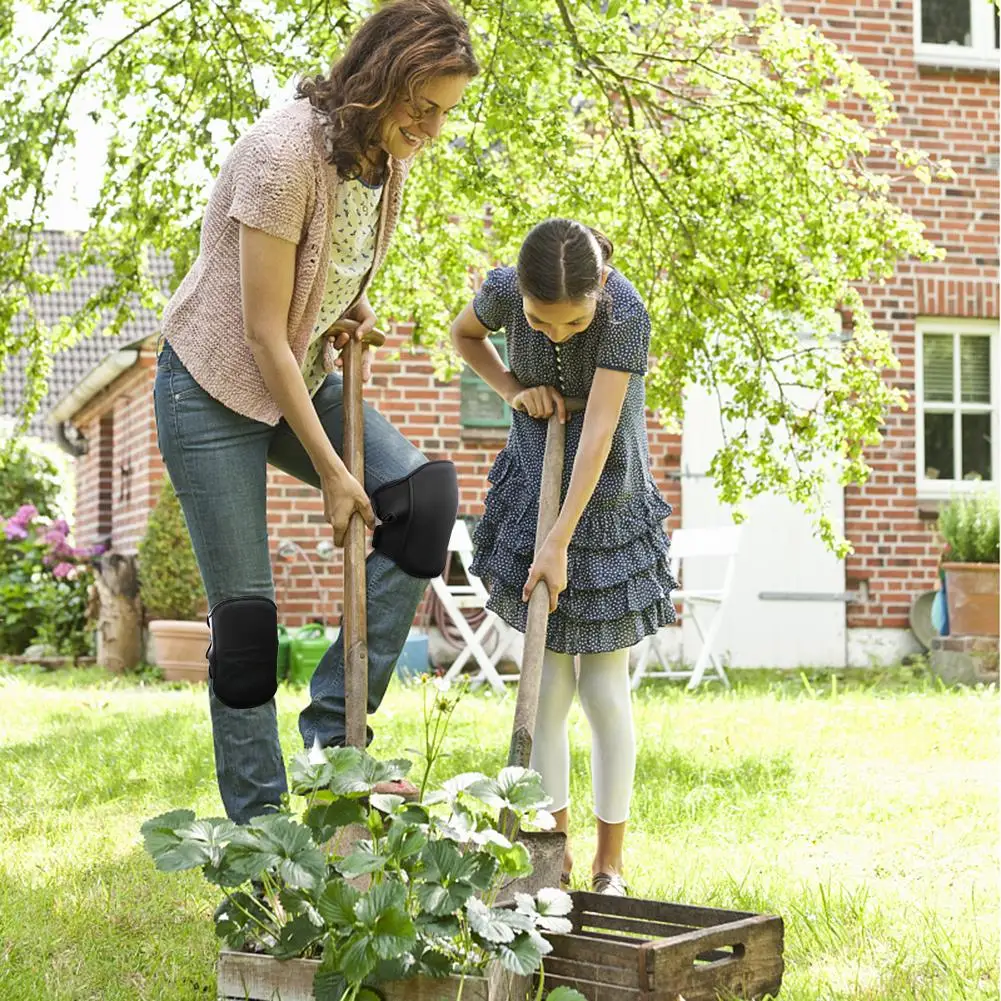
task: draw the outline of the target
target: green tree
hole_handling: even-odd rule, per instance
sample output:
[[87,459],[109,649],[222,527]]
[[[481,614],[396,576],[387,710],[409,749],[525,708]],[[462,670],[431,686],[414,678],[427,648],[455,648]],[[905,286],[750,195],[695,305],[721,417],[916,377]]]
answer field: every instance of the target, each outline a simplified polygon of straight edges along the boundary
[[204,606],[205,596],[200,575],[181,507],[169,478],[165,477],[157,503],[149,518],[144,536],[138,550],[140,594],[146,613],[151,620],[194,620]]
[[[775,2],[744,13],[695,0],[455,0],[470,22],[483,69],[441,140],[410,175],[401,230],[374,293],[379,314],[415,320],[415,338],[448,371],[447,324],[469,296],[469,269],[512,260],[523,234],[540,218],[559,213],[598,225],[616,241],[618,263],[645,296],[655,325],[648,402],[668,423],[680,419],[684,388],[693,382],[718,394],[728,435],[711,469],[723,500],[736,504],[762,492],[781,492],[815,513],[823,539],[844,548],[822,508],[822,486],[832,470],[844,483],[866,478],[865,447],[877,444],[886,412],[904,399],[888,374],[897,366],[886,333],[875,329],[858,288],[886,280],[901,259],[941,256],[890,196],[894,176],[915,174],[927,185],[949,168],[887,140],[893,115],[890,91],[818,33],[786,18]],[[193,259],[209,181],[228,145],[266,107],[266,90],[326,66],[372,3],[351,0],[120,0],[124,28],[99,43],[91,40],[105,0],[29,0],[48,19],[45,33],[26,40],[9,6],[0,11],[0,164],[7,175],[0,197],[0,358],[25,345],[33,350],[33,402],[37,402],[52,351],[100,323],[121,324],[136,302],[155,303],[159,295],[146,266],[148,250],[171,253],[179,279]],[[79,106],[114,128],[103,185],[78,254],[47,261],[40,224],[54,164],[73,141],[70,111]],[[113,266],[116,282],[51,330],[32,311],[33,297],[56,288],[96,261]],[[834,329],[837,309],[852,314],[852,337],[843,344]]]
[[0,518],[10,517],[23,505],[32,504],[43,517],[52,518],[57,512],[57,504],[60,490],[59,473],[55,465],[47,456],[32,448],[28,442],[22,439],[0,444]]

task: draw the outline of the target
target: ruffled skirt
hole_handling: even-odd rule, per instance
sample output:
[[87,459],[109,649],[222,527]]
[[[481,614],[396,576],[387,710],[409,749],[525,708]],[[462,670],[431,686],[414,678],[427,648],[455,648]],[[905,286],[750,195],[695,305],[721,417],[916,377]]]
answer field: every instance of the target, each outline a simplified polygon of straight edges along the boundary
[[[624,491],[608,501],[596,494],[586,508],[568,549],[568,585],[548,623],[547,648],[568,654],[609,652],[632,646],[676,619],[670,593],[678,587],[670,572],[668,540],[662,522],[672,511],[649,477],[636,492]],[[502,450],[488,476],[492,485],[487,496],[484,515],[474,534],[475,556],[470,570],[485,581],[490,593],[488,607],[518,631],[525,631],[528,605],[521,598],[533,558],[538,510],[538,486],[528,481],[507,449]]]

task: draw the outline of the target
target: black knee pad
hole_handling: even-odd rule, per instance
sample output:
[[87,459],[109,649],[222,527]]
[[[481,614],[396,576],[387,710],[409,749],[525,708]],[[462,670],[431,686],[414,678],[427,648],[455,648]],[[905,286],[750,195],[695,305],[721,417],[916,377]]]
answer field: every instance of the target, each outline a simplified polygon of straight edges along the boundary
[[276,603],[268,598],[248,596],[224,600],[214,606],[209,615],[211,638],[208,659],[214,694],[226,706],[237,709],[248,709],[264,705],[273,698],[277,690],[278,625]]
[[378,488],[371,496],[373,508],[381,523],[375,530],[373,544],[375,549],[391,558],[405,573],[418,578],[435,578],[444,571],[450,538],[458,510],[458,488],[455,468],[452,462],[443,460],[426,463],[407,476]]

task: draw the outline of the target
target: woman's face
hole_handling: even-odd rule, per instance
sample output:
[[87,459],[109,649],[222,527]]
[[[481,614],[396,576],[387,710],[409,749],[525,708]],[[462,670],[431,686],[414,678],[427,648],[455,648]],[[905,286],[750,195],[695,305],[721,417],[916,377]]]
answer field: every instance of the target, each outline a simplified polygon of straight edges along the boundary
[[449,112],[458,104],[470,78],[464,75],[434,77],[416,89],[412,106],[406,99],[396,103],[381,124],[381,148],[391,156],[404,160],[413,156],[427,143],[439,135]]
[[543,333],[554,343],[563,343],[587,328],[593,320],[597,305],[597,299],[590,297],[584,299],[553,303],[546,303],[527,296],[523,296],[523,307],[526,319],[534,329]]

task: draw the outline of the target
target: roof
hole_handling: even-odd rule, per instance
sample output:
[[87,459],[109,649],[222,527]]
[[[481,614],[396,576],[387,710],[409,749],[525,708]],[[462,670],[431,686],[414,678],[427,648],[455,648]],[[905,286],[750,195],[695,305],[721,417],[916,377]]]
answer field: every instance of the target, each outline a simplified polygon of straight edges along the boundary
[[[141,308],[117,336],[98,333],[56,353],[49,376],[48,392],[40,408],[29,425],[28,433],[47,440],[53,440],[55,430],[48,421],[49,412],[110,355],[158,333],[159,315],[151,310]],[[52,323],[82,307],[92,294],[113,283],[113,273],[110,268],[96,267],[72,282],[68,289],[39,298],[35,305],[43,322]],[[22,352],[6,360],[6,368],[0,375],[0,416],[12,416],[17,413],[24,399],[26,352]],[[79,247],[79,236],[60,232],[45,232],[44,237],[49,247],[50,260]],[[173,268],[168,256],[159,255],[152,259],[153,274],[164,286]]]

